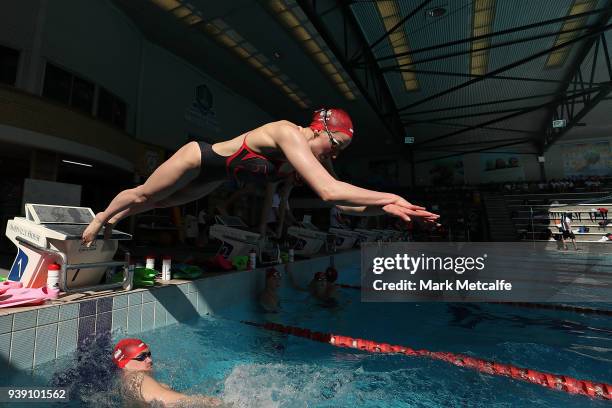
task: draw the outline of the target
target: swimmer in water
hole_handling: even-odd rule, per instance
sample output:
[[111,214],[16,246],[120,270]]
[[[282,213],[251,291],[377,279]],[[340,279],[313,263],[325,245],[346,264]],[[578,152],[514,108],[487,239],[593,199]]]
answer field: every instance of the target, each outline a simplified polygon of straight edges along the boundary
[[289,263],[286,266],[286,271],[289,281],[294,289],[307,292],[324,307],[333,307],[338,305],[338,301],[335,297],[335,292],[330,290],[330,286],[335,284],[328,282],[326,273],[322,272],[316,272],[306,287],[302,287],[296,282],[292,273],[293,264]]
[[185,404],[190,406],[207,407],[220,407],[222,403],[221,399],[200,395],[190,396],[174,391],[170,387],[155,380],[152,375],[153,362],[152,355],[148,346],[141,339],[127,338],[118,342],[113,351],[112,359],[116,366],[121,369],[121,392],[128,406],[145,406],[151,403],[161,403],[165,406],[172,406],[178,404]]
[[157,208],[172,207],[193,201],[210,193],[230,178],[237,183],[276,181],[298,174],[322,200],[334,205],[343,213],[359,215],[376,215],[389,214],[407,222],[414,216],[433,223],[439,217],[422,207],[412,204],[398,195],[361,188],[335,179],[325,166],[351,144],[354,132],[351,118],[343,109],[332,108],[315,111],[309,127],[302,127],[287,121],[281,121],[269,123],[229,140],[211,145],[205,142],[191,142],[183,146],[171,157],[157,168],[144,184],[121,192],[113,199],[105,210],[97,214],[82,234],[82,244],[89,246],[96,239],[100,230],[105,226],[104,237],[109,239],[113,225],[123,218]]
[[265,287],[259,298],[259,304],[266,312],[275,313],[280,311],[280,302],[278,292],[282,278],[281,272],[274,268],[268,268],[266,271]]

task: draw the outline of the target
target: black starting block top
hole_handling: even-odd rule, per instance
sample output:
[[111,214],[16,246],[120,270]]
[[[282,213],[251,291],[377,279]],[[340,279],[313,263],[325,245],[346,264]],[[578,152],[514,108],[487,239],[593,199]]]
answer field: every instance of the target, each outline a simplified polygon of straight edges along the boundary
[[[66,240],[80,239],[87,225],[73,224],[46,224],[45,227],[49,229],[60,233],[66,235]],[[131,235],[126,233],[121,232],[114,229],[110,238],[110,239],[119,240],[127,240],[131,239]],[[104,233],[104,228],[97,234],[97,239],[103,239]]]
[[[69,240],[80,239],[85,229],[94,218],[94,214],[91,208],[36,204],[25,204],[26,219],[39,225],[66,236],[65,239]],[[110,239],[119,240],[127,240],[131,239],[131,235],[113,229]],[[104,235],[104,227],[98,232],[97,239],[102,239]]]

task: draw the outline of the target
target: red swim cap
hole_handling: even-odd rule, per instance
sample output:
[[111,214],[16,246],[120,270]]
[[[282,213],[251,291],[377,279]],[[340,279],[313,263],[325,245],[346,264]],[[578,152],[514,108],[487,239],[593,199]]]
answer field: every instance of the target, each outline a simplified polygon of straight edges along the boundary
[[113,351],[112,359],[115,364],[120,368],[124,368],[127,363],[132,359],[140,354],[145,350],[149,348],[142,340],[134,338],[126,338],[128,339],[123,339],[118,342]]
[[352,121],[347,112],[341,109],[335,108],[331,108],[329,109],[320,109],[314,112],[311,123],[309,126],[312,130],[316,130],[320,131],[325,130],[325,124],[330,132],[338,131],[343,133],[352,138],[354,133]]

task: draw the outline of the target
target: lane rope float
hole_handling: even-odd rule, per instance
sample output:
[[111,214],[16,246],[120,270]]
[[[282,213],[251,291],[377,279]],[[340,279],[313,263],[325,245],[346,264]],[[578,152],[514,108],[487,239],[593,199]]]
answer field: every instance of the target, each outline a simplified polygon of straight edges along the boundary
[[[496,304],[519,307],[537,309],[543,309],[565,311],[586,314],[590,314],[612,316],[612,310],[602,309],[564,304],[523,302],[484,302],[491,304]],[[341,284],[337,282],[336,286],[342,288],[360,290],[363,288],[358,285]]]
[[598,383],[587,380],[582,380],[567,376],[543,372],[482,359],[460,354],[447,352],[434,352],[426,350],[416,350],[409,347],[376,342],[375,341],[334,334],[313,331],[309,329],[273,323],[259,323],[248,321],[240,321],[243,323],[252,326],[308,339],[336,346],[357,349],[373,353],[389,353],[430,358],[443,361],[461,367],[469,368],[486,374],[507,377],[576,395],[581,395],[601,399],[612,400],[612,384]]

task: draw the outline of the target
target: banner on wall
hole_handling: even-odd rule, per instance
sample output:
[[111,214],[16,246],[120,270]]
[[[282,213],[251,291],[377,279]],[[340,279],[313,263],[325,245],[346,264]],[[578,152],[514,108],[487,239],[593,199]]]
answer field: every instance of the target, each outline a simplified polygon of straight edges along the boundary
[[607,176],[612,175],[612,155],[610,151],[610,145],[609,141],[598,141],[598,142],[567,144],[561,145],[562,149],[564,172],[565,176]]
[[213,95],[207,85],[201,84],[195,88],[195,93],[194,98],[190,106],[185,110],[185,114],[184,116],[190,129],[194,126],[197,127],[217,132],[221,131],[214,106],[214,100]]
[[463,184],[465,181],[464,164],[462,158],[453,157],[453,158],[438,159],[432,162],[432,167],[429,172],[430,184],[435,185],[440,185]]
[[524,170],[519,155],[515,154],[494,153],[494,152],[490,154],[481,154],[481,182],[486,183],[493,182],[516,181],[523,181],[525,178]]

